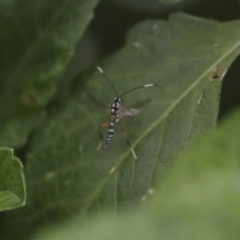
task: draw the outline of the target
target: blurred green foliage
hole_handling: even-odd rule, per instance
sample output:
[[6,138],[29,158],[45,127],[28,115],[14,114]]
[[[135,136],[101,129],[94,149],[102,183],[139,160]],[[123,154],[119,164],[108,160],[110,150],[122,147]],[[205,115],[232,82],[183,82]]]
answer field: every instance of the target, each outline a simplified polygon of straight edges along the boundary
[[[7,147],[16,148],[15,153],[24,162],[28,194],[25,208],[0,214],[0,239],[31,239],[40,228],[55,225],[55,229],[47,231],[46,236],[40,234],[38,239],[82,238],[87,239],[142,239],[166,239],[226,239],[229,229],[233,229],[231,238],[238,237],[236,228],[239,212],[231,210],[238,208],[239,196],[237,187],[239,170],[238,163],[238,124],[240,117],[237,113],[212,135],[204,137],[177,160],[173,170],[171,164],[179,152],[186,148],[207,130],[213,129],[218,121],[240,102],[239,86],[240,62],[237,58],[240,50],[240,1],[209,0],[121,0],[71,0],[37,1],[21,0],[17,2],[0,0],[1,51],[0,84],[0,144],[6,148],[0,148],[0,210],[8,210],[24,205],[26,196],[22,167],[19,161]],[[148,83],[156,83],[162,86],[163,90],[145,89],[123,98],[126,105],[151,99],[151,103],[142,110],[139,116],[121,120],[126,128],[126,132],[139,157],[139,161],[135,162],[120,133],[115,136],[110,148],[96,152],[98,141],[98,125],[105,120],[103,109],[90,99],[92,95],[102,102],[109,105],[115,95],[94,67],[98,64],[102,66],[118,91],[123,92],[136,86]],[[152,194],[160,179],[163,185],[150,203],[136,211],[133,210]],[[119,212],[125,209],[131,209],[131,213],[112,216],[104,215],[105,210]],[[104,214],[95,223],[88,223],[87,219],[98,214]],[[79,217],[66,224],[58,222],[70,221],[75,215]],[[84,225],[79,231],[79,224]],[[181,11],[188,14],[175,13]]]

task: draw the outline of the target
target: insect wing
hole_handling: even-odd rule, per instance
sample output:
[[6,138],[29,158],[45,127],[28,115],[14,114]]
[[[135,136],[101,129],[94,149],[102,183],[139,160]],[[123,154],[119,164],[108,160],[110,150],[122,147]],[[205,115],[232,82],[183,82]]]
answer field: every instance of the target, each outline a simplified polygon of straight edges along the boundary
[[140,110],[135,108],[122,108],[119,110],[119,114],[121,117],[126,116],[131,116],[138,115],[140,112]]

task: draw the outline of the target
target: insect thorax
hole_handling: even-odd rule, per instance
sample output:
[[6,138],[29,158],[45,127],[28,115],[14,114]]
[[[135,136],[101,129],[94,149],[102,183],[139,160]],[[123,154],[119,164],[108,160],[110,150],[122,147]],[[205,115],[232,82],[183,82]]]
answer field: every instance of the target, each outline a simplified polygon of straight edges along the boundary
[[110,107],[111,114],[112,120],[117,122],[119,120],[120,116],[119,112],[121,101],[122,103],[122,99],[120,98],[114,98],[113,102]]

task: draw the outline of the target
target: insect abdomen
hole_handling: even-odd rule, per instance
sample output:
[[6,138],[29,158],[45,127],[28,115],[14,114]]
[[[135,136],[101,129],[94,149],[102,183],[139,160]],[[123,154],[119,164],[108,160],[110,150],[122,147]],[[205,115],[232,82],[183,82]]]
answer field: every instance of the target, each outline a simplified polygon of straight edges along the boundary
[[106,141],[106,146],[107,146],[111,143],[114,133],[114,124],[115,123],[111,122],[110,123],[107,136]]

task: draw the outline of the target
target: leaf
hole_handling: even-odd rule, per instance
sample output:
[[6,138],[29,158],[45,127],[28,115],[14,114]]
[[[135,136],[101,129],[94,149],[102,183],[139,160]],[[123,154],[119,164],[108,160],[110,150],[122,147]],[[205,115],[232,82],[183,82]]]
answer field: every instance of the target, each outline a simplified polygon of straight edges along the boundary
[[76,239],[107,240],[115,239],[118,240],[160,239],[183,240],[212,240],[239,239],[240,235],[239,231],[240,219],[240,190],[239,186],[240,178],[240,152],[239,148],[240,136],[240,111],[238,110],[223,122],[219,129],[203,137],[178,158],[176,160],[174,166],[168,176],[164,180],[146,205],[140,209],[112,216],[108,214],[101,215],[79,228],[78,219],[72,221],[43,231],[39,231],[39,234],[32,239],[34,240],[60,240],[68,238],[70,240]]
[[6,210],[10,210],[25,205],[26,193],[24,176],[23,171],[23,167],[19,159],[15,157],[14,157],[12,149],[1,147],[0,150],[0,211]]
[[[223,203],[228,204],[227,207],[233,208],[229,214],[240,214],[240,212],[236,210],[238,204],[237,199],[240,198],[240,191],[238,183],[240,177],[239,173],[240,169],[240,151],[238,146],[240,129],[239,125],[240,113],[239,109],[221,122],[218,129],[205,135],[197,141],[188,149],[183,152],[177,159],[174,168],[171,172],[175,176],[168,177],[165,183],[161,189],[161,203],[165,205],[167,210],[171,205],[171,209],[178,208],[180,204],[182,207],[181,211],[187,208],[192,211],[196,206],[196,204],[202,205],[206,207],[213,208],[212,211],[216,211],[212,205],[215,205],[216,208],[221,208]],[[152,207],[159,206],[160,203],[157,199],[152,202]],[[168,195],[169,200],[165,199],[165,194]],[[174,201],[177,195],[178,203]],[[175,185],[177,181],[180,186]],[[158,199],[160,198],[160,191],[159,194]]]
[[13,147],[20,147],[25,143],[29,134],[39,123],[43,116],[43,107],[49,100],[55,91],[55,82],[64,70],[72,55],[74,46],[92,17],[92,12],[97,0],[57,0],[49,1],[43,0],[35,1],[23,0],[19,2],[0,0],[0,25],[1,29],[0,36],[0,109],[2,109],[0,116],[0,144]]
[[[147,99],[151,96],[152,102],[137,116],[120,120],[138,156],[138,161],[135,161],[120,131],[116,126],[115,136],[109,148],[97,152],[96,148],[99,142],[98,137],[98,125],[102,122],[105,115],[101,113],[101,108],[95,105],[89,97],[89,93],[104,103],[110,103],[114,96],[114,92],[100,74],[95,70],[87,73],[76,82],[69,94],[57,105],[51,107],[46,120],[33,138],[28,156],[28,162],[26,168],[26,173],[29,184],[29,199],[28,206],[18,213],[18,217],[8,214],[14,221],[5,220],[6,225],[4,229],[15,229],[8,238],[14,238],[14,232],[18,233],[18,239],[25,239],[39,227],[47,223],[64,220],[74,215],[88,216],[91,212],[101,212],[106,208],[117,211],[120,206],[130,207],[140,203],[145,197],[148,192],[164,174],[172,160],[181,149],[185,148],[201,134],[215,126],[218,109],[221,80],[229,65],[239,53],[240,40],[240,22],[221,23],[196,18],[183,14],[174,14],[168,22],[153,20],[143,22],[132,29],[127,36],[127,44],[122,50],[101,64],[106,73],[120,94],[134,87],[149,83],[159,84],[164,89],[152,88],[142,89],[125,96],[123,100],[126,105]],[[82,81],[89,81],[83,92]]]
[[240,235],[239,231],[240,207],[240,190],[239,186],[240,176],[240,152],[238,144],[239,140],[240,132],[239,122],[240,118],[240,111],[238,110],[232,114],[220,124],[219,129],[203,137],[176,159],[176,163],[171,173],[173,177],[168,177],[160,190],[151,205],[152,210],[161,214],[161,222],[171,222],[172,226],[165,234],[170,236],[171,232],[174,234],[172,239],[239,239]]

